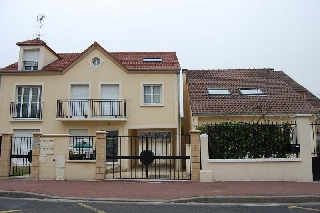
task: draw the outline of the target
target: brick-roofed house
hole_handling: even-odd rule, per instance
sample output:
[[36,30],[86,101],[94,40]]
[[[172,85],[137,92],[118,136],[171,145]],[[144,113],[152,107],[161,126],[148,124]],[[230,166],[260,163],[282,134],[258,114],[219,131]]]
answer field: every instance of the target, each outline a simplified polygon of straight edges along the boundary
[[296,82],[291,77],[287,75],[282,71],[279,71],[275,73],[279,76],[280,80],[281,80],[285,82],[297,92],[303,96],[303,98],[304,98],[315,107],[318,112],[320,112],[320,99],[318,98],[304,87]]
[[225,70],[186,70],[184,73],[184,103],[185,131],[189,131],[199,125],[210,123],[228,121],[276,121],[280,122],[285,121],[289,121],[295,114],[311,114],[315,115],[310,119],[315,119],[320,100],[307,90],[281,71],[275,71],[272,69],[227,69]]
[[[179,102],[179,84],[180,66],[178,58],[175,52],[109,52],[99,44],[95,42],[82,52],[76,53],[60,53],[50,47],[39,38],[16,43],[20,48],[19,56],[17,53],[17,62],[0,69],[0,74],[2,78],[1,87],[1,109],[0,132],[14,132],[16,136],[31,136],[33,132],[42,132],[52,134],[69,134],[75,136],[86,136],[95,135],[96,131],[102,130],[107,131],[109,135],[136,136],[150,132],[165,132],[172,136],[172,147],[176,144],[180,127]],[[119,149],[118,144],[111,144],[107,151],[117,156]]]

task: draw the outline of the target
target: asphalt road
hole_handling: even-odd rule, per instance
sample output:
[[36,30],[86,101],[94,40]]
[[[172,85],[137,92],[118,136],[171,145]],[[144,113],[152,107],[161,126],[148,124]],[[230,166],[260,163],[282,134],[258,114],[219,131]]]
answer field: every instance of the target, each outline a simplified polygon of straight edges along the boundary
[[269,213],[309,213],[320,212],[320,204],[296,204],[292,205],[268,204],[259,205],[257,204],[199,204],[193,203],[185,204],[151,203],[124,203],[108,202],[100,201],[102,202],[71,200],[56,200],[58,199],[50,200],[27,199],[7,198],[0,198],[0,213],[11,213],[15,212],[28,213],[45,213],[43,212],[54,213],[64,212],[71,213],[85,213],[89,212],[106,213],[125,213],[123,212],[136,213],[148,212],[159,213],[169,212],[180,213],[208,212],[223,213]]

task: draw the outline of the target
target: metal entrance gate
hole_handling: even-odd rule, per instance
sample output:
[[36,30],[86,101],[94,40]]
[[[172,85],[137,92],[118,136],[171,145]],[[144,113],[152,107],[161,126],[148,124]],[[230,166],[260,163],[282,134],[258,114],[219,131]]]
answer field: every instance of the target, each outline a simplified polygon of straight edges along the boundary
[[171,136],[160,137],[156,135],[145,135],[141,136],[107,136],[107,154],[106,159],[107,163],[106,178],[123,179],[155,179],[178,180],[191,180],[190,167],[191,163],[190,160],[190,156],[181,155],[181,146],[178,146],[176,141],[172,140]]
[[30,176],[31,172],[32,151],[32,137],[12,137],[12,142],[10,156],[10,176]]
[[313,135],[313,139],[315,142],[314,150],[312,158],[312,166],[313,180],[316,181],[320,180],[320,123],[319,123],[316,122],[311,124],[312,128]]

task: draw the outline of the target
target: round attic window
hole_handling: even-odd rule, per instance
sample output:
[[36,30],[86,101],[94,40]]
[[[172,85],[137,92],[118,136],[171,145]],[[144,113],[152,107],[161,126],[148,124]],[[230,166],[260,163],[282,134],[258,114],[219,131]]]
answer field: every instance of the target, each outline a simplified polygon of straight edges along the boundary
[[100,65],[100,59],[98,57],[94,57],[92,60],[92,63],[94,67],[96,67]]

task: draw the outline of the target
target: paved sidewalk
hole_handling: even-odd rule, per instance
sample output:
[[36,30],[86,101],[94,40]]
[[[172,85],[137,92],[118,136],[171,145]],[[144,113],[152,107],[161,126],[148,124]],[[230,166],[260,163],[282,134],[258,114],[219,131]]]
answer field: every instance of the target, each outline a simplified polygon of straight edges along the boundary
[[117,201],[149,201],[172,202],[225,203],[292,203],[315,202],[320,202],[320,182],[286,182],[268,181],[254,182],[250,181],[246,182],[241,181],[237,182],[220,182],[204,183],[188,181],[130,181],[116,180],[94,181],[69,181],[47,180],[13,179],[0,179],[0,197],[8,197],[51,198],[85,199],[94,200]]

